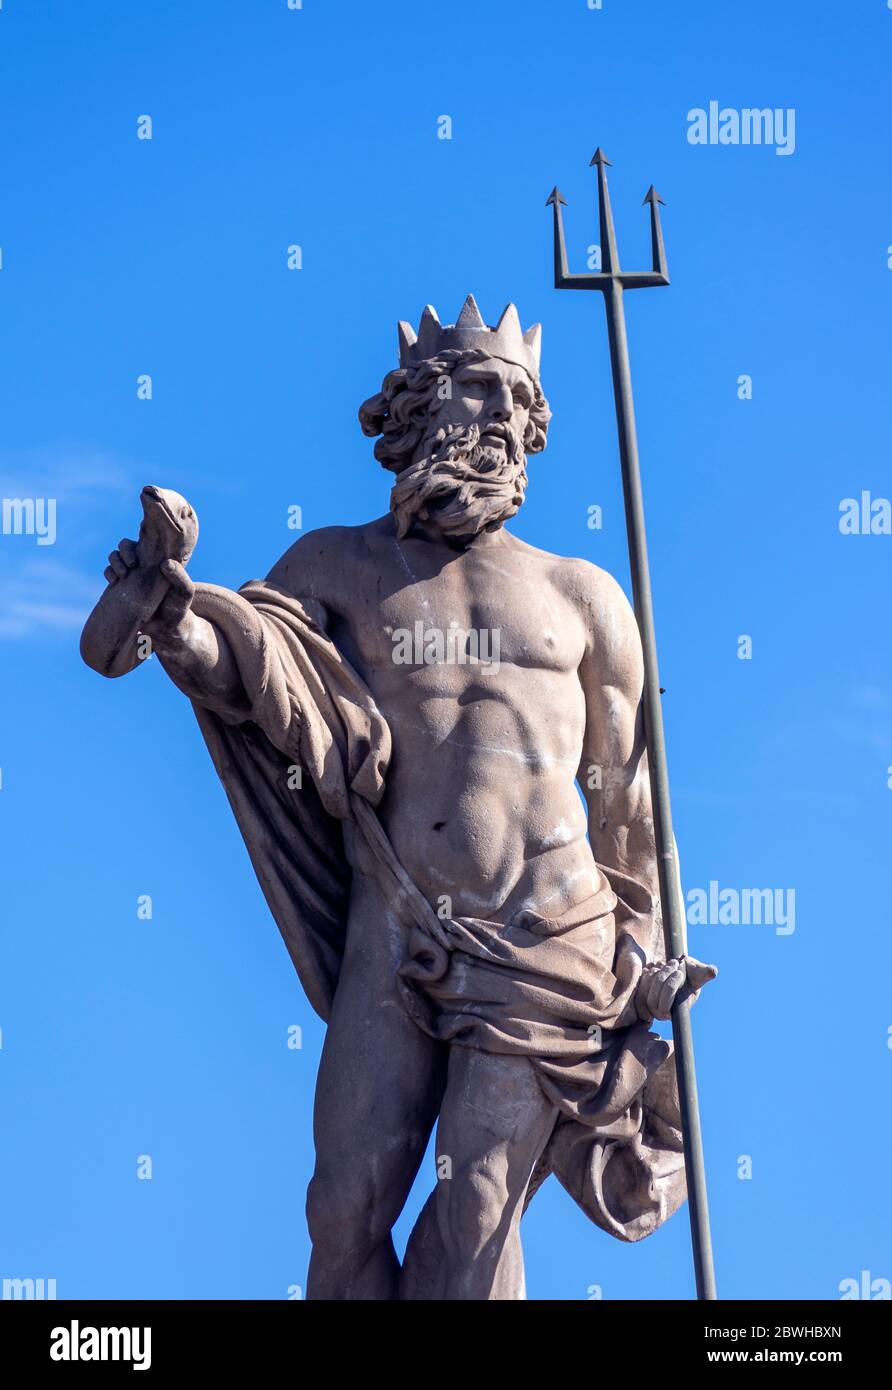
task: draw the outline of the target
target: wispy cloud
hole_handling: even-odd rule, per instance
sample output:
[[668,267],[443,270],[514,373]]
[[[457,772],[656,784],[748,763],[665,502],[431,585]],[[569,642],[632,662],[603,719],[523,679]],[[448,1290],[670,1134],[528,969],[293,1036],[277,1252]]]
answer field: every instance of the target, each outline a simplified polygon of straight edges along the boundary
[[0,453],[0,493],[4,496],[53,496],[60,502],[76,503],[96,494],[117,495],[132,490],[137,472],[135,465],[124,464],[96,451],[38,449],[28,453]]
[[0,638],[20,638],[38,634],[49,635],[72,632],[82,627],[102,591],[105,582],[102,577],[80,571],[45,554],[24,561],[10,574],[0,574]]
[[139,494],[138,467],[94,451],[41,449],[26,453],[0,453],[0,498],[55,499],[56,538],[53,546],[37,547],[33,536],[0,534],[0,639],[67,636],[81,627],[103,589],[104,552],[98,547],[101,563],[96,563],[98,537],[107,503],[112,512],[118,511],[122,497]]

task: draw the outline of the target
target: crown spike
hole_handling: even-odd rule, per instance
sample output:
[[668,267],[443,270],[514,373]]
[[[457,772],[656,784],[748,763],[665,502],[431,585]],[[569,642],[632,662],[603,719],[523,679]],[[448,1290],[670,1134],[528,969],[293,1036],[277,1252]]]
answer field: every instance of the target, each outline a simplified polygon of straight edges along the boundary
[[411,359],[411,350],[417,341],[417,335],[410,323],[401,320],[398,324],[399,358],[402,368],[408,365]]
[[422,358],[434,356],[441,332],[441,324],[436,311],[432,305],[428,304],[424,310],[419,325],[417,340],[417,354]]
[[506,335],[523,337],[522,330],[517,308],[510,301],[503,311],[495,330],[499,334],[505,333]]
[[453,327],[464,329],[485,329],[486,325],[473,295],[469,293],[464,303],[459,317]]
[[541,323],[536,323],[523,333],[523,341],[529,349],[533,358],[538,372],[541,354]]

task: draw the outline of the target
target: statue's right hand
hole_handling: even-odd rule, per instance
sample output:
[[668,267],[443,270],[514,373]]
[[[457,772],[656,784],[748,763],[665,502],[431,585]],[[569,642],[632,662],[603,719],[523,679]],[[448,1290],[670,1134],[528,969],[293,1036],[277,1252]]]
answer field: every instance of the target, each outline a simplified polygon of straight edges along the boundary
[[160,571],[169,584],[168,590],[152,617],[144,626],[144,630],[153,638],[179,636],[183,624],[190,611],[195,590],[194,584],[183,565],[169,557],[160,563]]
[[109,554],[108,559],[109,563],[104,572],[104,577],[111,586],[124,577],[131,571],[138,566],[138,558],[137,543],[132,540],[125,538],[119,542],[119,546]]

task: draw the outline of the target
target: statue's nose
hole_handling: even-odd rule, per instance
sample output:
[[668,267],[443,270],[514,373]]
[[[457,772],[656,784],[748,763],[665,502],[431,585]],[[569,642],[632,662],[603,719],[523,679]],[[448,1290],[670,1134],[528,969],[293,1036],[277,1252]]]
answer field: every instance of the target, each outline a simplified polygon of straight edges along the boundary
[[501,386],[492,396],[488,412],[490,420],[501,422],[510,418],[513,407],[513,400],[510,391],[507,386]]

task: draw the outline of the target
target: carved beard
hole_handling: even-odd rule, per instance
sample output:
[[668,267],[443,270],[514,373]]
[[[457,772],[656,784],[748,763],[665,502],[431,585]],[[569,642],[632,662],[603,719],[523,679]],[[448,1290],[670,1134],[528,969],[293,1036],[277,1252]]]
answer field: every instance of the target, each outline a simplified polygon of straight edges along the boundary
[[527,483],[526,462],[522,439],[508,426],[488,427],[487,432],[499,432],[505,440],[505,450],[480,444],[480,427],[476,424],[436,429],[424,440],[425,456],[401,471],[391,493],[390,506],[395,518],[398,538],[405,537],[417,517],[447,536],[475,536],[483,530],[493,530],[517,513],[522,504]]

